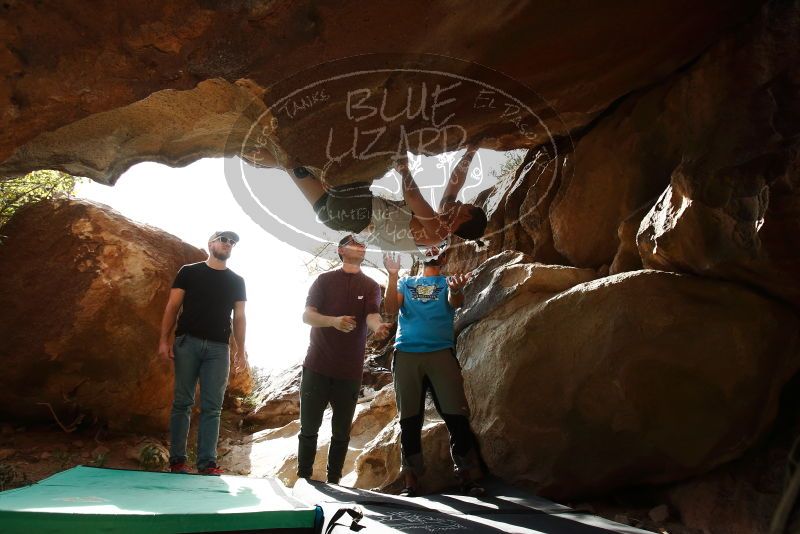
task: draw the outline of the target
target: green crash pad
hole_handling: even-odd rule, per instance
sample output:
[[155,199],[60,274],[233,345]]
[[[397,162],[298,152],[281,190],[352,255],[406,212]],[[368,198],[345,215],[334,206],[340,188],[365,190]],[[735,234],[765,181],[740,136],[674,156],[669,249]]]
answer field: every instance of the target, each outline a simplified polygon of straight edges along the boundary
[[26,534],[59,532],[170,533],[226,532],[316,532],[322,525],[322,509],[297,500],[277,480],[227,476],[219,477],[111,469],[78,466],[26,487],[0,492],[0,533],[22,532]]

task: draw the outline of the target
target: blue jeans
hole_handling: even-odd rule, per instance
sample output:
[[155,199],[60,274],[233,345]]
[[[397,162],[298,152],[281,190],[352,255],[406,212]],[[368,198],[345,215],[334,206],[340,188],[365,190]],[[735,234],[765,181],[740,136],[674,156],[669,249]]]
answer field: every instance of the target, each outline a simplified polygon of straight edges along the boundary
[[174,398],[170,421],[170,463],[186,462],[186,449],[191,416],[197,382],[200,381],[201,412],[197,438],[197,469],[203,469],[216,463],[216,449],[219,433],[220,419],[224,395],[227,385],[230,365],[228,344],[201,339],[186,334],[177,337],[173,346],[175,375],[174,388]]

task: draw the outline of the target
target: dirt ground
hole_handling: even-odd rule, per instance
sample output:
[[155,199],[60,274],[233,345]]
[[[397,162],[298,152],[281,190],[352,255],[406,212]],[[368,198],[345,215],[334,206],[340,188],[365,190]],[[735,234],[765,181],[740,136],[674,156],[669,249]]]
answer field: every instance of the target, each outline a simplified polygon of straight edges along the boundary
[[[26,426],[0,422],[0,491],[31,484],[56,473],[79,465],[139,470],[144,468],[138,459],[142,448],[146,443],[160,446],[166,455],[168,444],[168,434],[148,434],[113,432],[94,427],[79,428],[73,432],[64,432],[56,423]],[[236,442],[246,436],[239,431],[241,416],[232,413],[224,414],[220,432],[221,442]],[[189,457],[193,458],[196,424],[193,420],[189,443]],[[166,463],[155,462],[146,467],[150,470],[166,470]]]
[[[129,469],[144,469],[135,458],[144,443],[158,444],[167,449],[167,435],[150,435],[104,431],[96,428],[84,428],[68,434],[55,424],[24,427],[0,422],[0,491],[27,485],[69,468],[79,465]],[[668,520],[657,523],[650,518],[651,504],[644,506],[595,501],[576,503],[564,503],[578,509],[653,532],[665,534],[700,534],[697,530],[689,529],[677,522]],[[223,416],[220,436],[219,461],[222,467],[226,468],[228,449],[224,444],[231,444],[234,451],[237,444],[247,441],[251,436],[239,430],[240,416],[230,413]],[[195,437],[192,433],[188,443],[193,443]],[[190,461],[193,454],[190,444]],[[245,474],[228,470],[233,474]],[[196,427],[193,421],[192,430]]]
[[0,438],[0,489],[4,490],[32,483],[69,468],[79,465],[111,467],[129,469],[139,469],[138,462],[126,457],[127,450],[137,444],[144,436],[132,434],[109,434],[90,429],[65,434],[57,425],[46,425],[26,427],[2,424]]

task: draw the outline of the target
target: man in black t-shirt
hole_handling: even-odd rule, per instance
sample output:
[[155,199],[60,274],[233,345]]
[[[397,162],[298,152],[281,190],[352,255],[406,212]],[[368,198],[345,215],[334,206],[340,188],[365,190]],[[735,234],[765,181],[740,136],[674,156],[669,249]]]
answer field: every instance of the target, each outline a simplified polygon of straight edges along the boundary
[[[218,475],[222,473],[216,463],[216,450],[224,392],[227,386],[230,365],[228,341],[232,330],[236,346],[233,359],[236,370],[246,365],[245,339],[245,309],[246,293],[244,279],[226,267],[226,262],[239,239],[236,233],[229,231],[218,231],[211,236],[208,243],[209,255],[207,261],[181,266],[173,284],[162,322],[159,354],[167,361],[173,360],[175,369],[174,398],[170,421],[170,470],[176,473],[188,473],[186,447],[196,384],[200,381],[201,409],[197,440],[197,467],[199,474]],[[170,340],[177,319],[174,342]]]

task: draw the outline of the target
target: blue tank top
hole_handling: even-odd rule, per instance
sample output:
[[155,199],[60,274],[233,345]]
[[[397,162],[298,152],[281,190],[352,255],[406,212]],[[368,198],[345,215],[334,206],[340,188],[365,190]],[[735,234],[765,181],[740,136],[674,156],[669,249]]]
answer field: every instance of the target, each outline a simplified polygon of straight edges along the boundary
[[398,280],[397,290],[403,295],[403,304],[399,311],[398,326],[395,344],[397,350],[408,352],[430,352],[454,347],[454,334],[453,323],[455,311],[448,302],[448,288],[445,275],[431,276],[404,277]]

